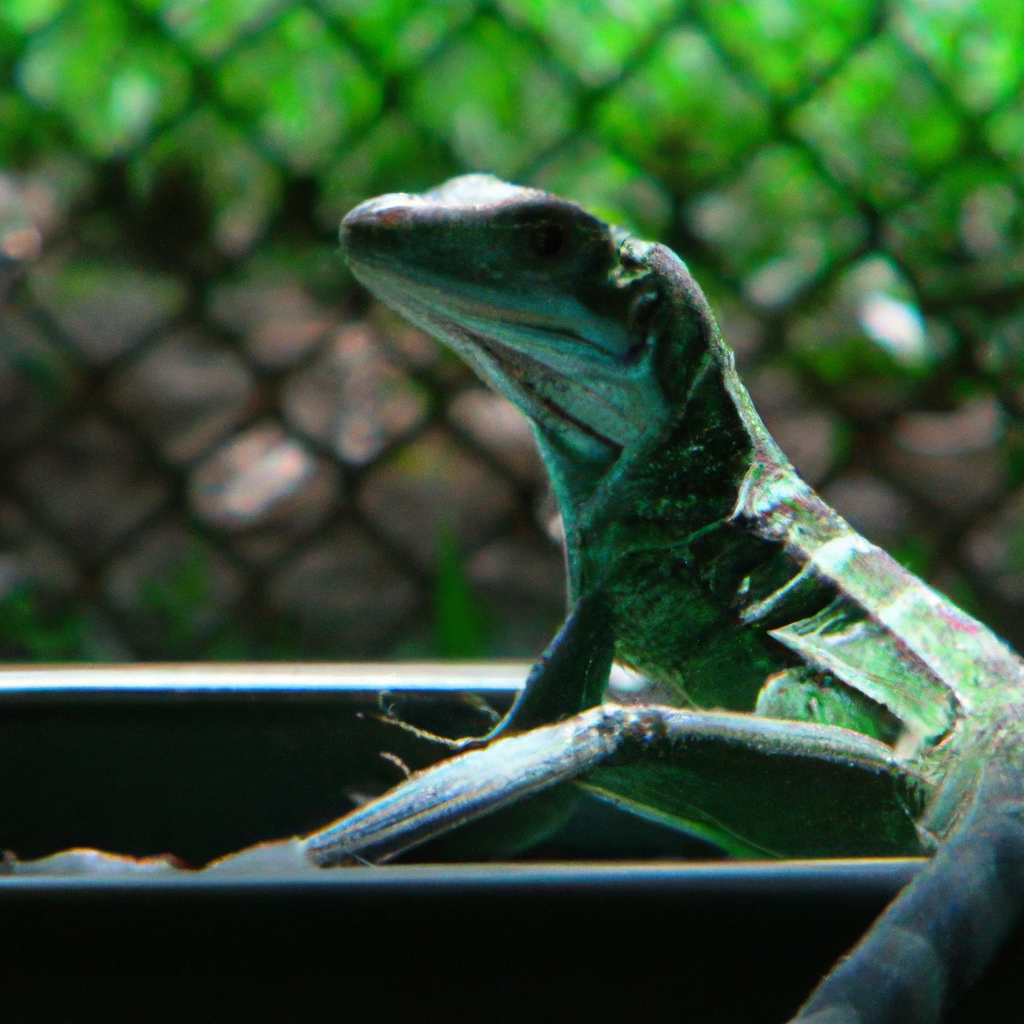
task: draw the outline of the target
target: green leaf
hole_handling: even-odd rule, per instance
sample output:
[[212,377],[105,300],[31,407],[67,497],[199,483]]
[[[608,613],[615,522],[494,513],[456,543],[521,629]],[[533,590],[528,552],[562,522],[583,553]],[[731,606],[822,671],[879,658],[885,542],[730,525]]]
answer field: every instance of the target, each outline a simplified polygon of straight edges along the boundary
[[1011,174],[988,161],[965,161],[939,176],[920,198],[899,209],[888,221],[889,246],[904,264],[913,267],[916,279],[925,294],[944,300],[1011,287],[1024,281],[1024,205]]
[[472,592],[465,574],[465,567],[457,541],[450,529],[444,529],[438,539],[437,566],[434,595],[435,637],[436,657],[448,659],[479,659],[487,654],[487,627],[478,601]]
[[5,0],[0,5],[0,22],[23,34],[34,33],[50,23],[69,5],[70,0]]
[[38,596],[21,587],[0,600],[0,660],[51,663],[90,660],[86,623],[84,618],[74,610],[47,610]]
[[879,205],[890,205],[909,197],[927,177],[956,157],[964,141],[962,118],[892,36],[885,35],[859,51],[819,93],[795,110],[790,120],[794,129],[822,157],[832,173]]
[[959,101],[973,111],[986,112],[1018,88],[1024,71],[1024,6],[999,0],[974,0],[970,3],[935,3],[931,0],[903,0],[895,9],[894,25],[900,37],[925,60],[936,75],[950,86]]
[[59,124],[58,119],[35,108],[21,95],[13,91],[0,91],[0,165],[8,169],[37,165],[43,155],[51,151],[63,149],[59,135]]
[[758,153],[737,178],[725,187],[699,196],[690,207],[688,219],[696,234],[712,245],[725,269],[744,280],[744,293],[759,305],[773,308],[784,304],[837,261],[854,252],[867,239],[867,227],[849,197],[821,175],[805,152],[792,146],[774,146]]
[[197,175],[213,216],[213,242],[223,253],[233,256],[243,254],[264,231],[280,200],[281,182],[279,172],[252,148],[243,133],[225,123],[214,111],[204,108],[166,133],[134,161],[130,169],[130,179],[137,195],[151,195],[161,173],[183,168]]
[[139,29],[126,6],[109,0],[84,0],[48,29],[31,38],[17,69],[17,80],[27,97],[42,107],[61,112],[88,151],[95,156],[108,157],[135,149],[157,126],[183,111],[191,91],[191,70],[166,40]]
[[926,579],[930,573],[935,561],[935,552],[933,547],[925,538],[910,536],[905,539],[897,546],[890,548],[890,552],[897,562],[914,574]]
[[647,0],[643,3],[622,3],[615,0],[501,0],[500,7],[512,20],[528,26],[542,36],[554,55],[570,67],[586,85],[595,86],[608,82],[621,74],[630,58],[655,30],[672,16],[676,7],[674,0]]
[[320,176],[321,189],[318,211],[321,222],[334,231],[342,217],[359,202],[383,193],[399,191],[410,192],[424,191],[456,173],[459,169],[443,146],[432,134],[418,129],[399,113],[383,117],[354,147],[345,149],[340,160],[323,171]]
[[845,0],[841,2],[814,0],[703,0],[700,6],[702,19],[724,51],[774,95],[782,99],[793,97],[840,63],[869,31],[875,14],[876,4],[869,0]]
[[542,167],[531,178],[532,184],[577,202],[604,220],[635,232],[642,237],[659,237],[667,230],[671,217],[671,200],[662,187],[651,177],[589,137],[583,136]]
[[472,27],[430,64],[411,88],[409,112],[416,121],[443,136],[467,167],[514,178],[533,158],[562,138],[570,129],[572,113],[570,92],[553,72],[542,54],[532,49],[497,22],[486,18]]
[[1024,99],[1018,98],[994,113],[987,121],[984,127],[986,139],[999,156],[1008,161],[1015,171],[1019,183],[1024,180]]
[[769,116],[765,104],[735,78],[705,37],[693,28],[680,28],[666,35],[640,69],[615,90],[597,113],[596,120],[603,138],[630,159],[657,175],[671,190],[684,194],[695,185],[722,174],[740,157],[769,136]]
[[364,71],[356,58],[317,15],[300,8],[287,15],[252,42],[233,51],[218,70],[218,80],[223,97],[252,120],[271,148],[283,158],[295,172],[304,172],[320,165],[337,152],[343,139],[378,115],[382,101],[381,85]]
[[337,21],[373,55],[384,71],[406,71],[418,67],[427,55],[436,51],[447,37],[473,15],[477,6],[474,0],[373,0],[316,0],[320,9]]
[[207,58],[217,57],[228,51],[242,35],[250,33],[281,8],[281,0],[159,0],[135,0],[155,11],[159,10],[161,19],[170,32],[196,53]]
[[197,642],[208,629],[211,567],[209,553],[201,543],[194,540],[192,546],[159,577],[140,580],[137,598],[137,614],[145,623],[151,640],[155,637],[161,650],[173,656],[185,657],[194,656]]

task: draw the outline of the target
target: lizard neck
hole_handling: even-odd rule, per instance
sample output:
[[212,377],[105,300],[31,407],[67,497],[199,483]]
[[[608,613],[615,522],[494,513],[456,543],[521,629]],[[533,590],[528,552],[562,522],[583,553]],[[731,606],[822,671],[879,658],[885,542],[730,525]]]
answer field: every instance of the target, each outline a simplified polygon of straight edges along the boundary
[[[673,546],[732,520],[746,490],[784,486],[806,488],[764,426],[736,373],[732,351],[725,345],[705,297],[677,255],[657,245],[648,256],[665,298],[654,326],[657,353],[656,370],[662,391],[668,398],[666,415],[602,467],[573,465],[575,474],[565,471],[566,460],[546,454],[566,529],[571,592],[574,596],[600,587],[606,571],[621,554],[634,549]],[[722,533],[722,544],[732,542]]]
[[833,587],[796,588],[768,615],[744,625],[741,606],[771,595],[801,573],[801,561],[786,552],[786,536],[766,537],[750,529],[742,509],[792,489],[809,493],[764,427],[736,374],[731,351],[723,344],[705,300],[680,262],[681,274],[665,286],[668,298],[660,324],[658,371],[664,392],[672,397],[666,419],[625,448],[589,494],[562,510],[566,525],[570,587],[573,598],[600,591],[609,598],[616,624],[616,657],[654,677],[678,686],[696,704],[750,710],[765,678],[799,661],[767,635],[772,627],[818,611],[834,597]]

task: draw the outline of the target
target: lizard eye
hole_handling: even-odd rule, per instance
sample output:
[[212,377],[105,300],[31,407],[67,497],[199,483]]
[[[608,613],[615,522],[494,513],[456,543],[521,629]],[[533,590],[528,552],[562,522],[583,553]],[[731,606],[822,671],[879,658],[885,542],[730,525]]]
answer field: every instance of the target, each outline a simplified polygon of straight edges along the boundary
[[532,226],[530,240],[532,248],[537,256],[544,259],[552,259],[562,254],[567,246],[568,238],[568,233],[564,227],[556,222],[544,221]]

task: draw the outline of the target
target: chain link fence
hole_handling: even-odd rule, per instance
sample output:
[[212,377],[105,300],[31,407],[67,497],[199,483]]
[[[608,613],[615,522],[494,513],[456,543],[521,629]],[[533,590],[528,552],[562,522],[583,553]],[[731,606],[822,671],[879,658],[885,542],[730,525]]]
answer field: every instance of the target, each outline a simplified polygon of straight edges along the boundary
[[482,388],[460,362],[360,293],[335,251],[337,221],[355,202],[385,191],[414,191],[475,168],[556,191],[681,253],[707,291],[763,416],[798,468],[857,527],[1018,644],[1024,641],[1024,7],[1000,2],[812,0],[502,0],[305,0],[0,0],[0,274],[7,293],[0,326],[0,654],[11,660],[532,656],[552,633],[565,610],[557,516],[527,427],[514,409]]

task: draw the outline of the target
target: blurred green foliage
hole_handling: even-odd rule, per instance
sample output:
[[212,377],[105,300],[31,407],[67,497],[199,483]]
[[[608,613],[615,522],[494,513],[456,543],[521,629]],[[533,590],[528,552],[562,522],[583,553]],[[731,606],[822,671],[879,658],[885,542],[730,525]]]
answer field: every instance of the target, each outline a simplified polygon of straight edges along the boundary
[[456,539],[450,530],[443,530],[439,539],[434,600],[434,656],[444,659],[480,659],[488,654],[488,632],[486,618],[473,594],[466,576],[465,564]]
[[[305,241],[330,249],[338,220],[356,201],[389,190],[418,190],[460,171],[479,168],[555,190],[646,236],[661,238],[683,253],[721,311],[757,320],[761,360],[790,368],[835,410],[844,458],[854,431],[915,408],[952,412],[969,398],[988,394],[1008,418],[998,446],[1008,487],[1024,482],[1024,445],[1018,421],[1024,397],[1024,86],[1024,6],[996,0],[490,0],[0,0],[0,169],[24,175],[55,167],[63,189],[95,204],[99,188],[122,188],[107,205],[125,220],[162,225],[152,243],[171,257],[179,218],[169,183],[184,181],[201,198],[202,272],[222,273],[302,220]],[[439,652],[457,657],[482,653],[485,644],[456,548],[441,542],[434,599]],[[188,651],[204,590],[200,559],[147,595],[149,611],[175,651]],[[46,653],[44,617],[19,593],[0,606],[0,630],[33,657]],[[930,567],[935,543],[907,535],[893,541],[913,566]],[[53,658],[76,647],[74,619],[54,624]],[[59,396],[62,374],[26,357],[24,368]]]
[[47,609],[35,594],[24,588],[19,588],[0,600],[0,660],[45,663],[77,662],[97,660],[97,653],[90,644],[88,624],[84,616],[73,609]]
[[[8,85],[0,91],[0,153],[5,163],[24,167],[56,153],[127,161],[137,191],[145,194],[155,168],[170,160],[184,162],[198,174],[213,210],[225,211],[253,187],[264,200],[250,199],[251,238],[274,217],[282,181],[307,175],[317,183],[329,220],[354,197],[435,179],[461,167],[483,168],[520,179],[536,176],[565,149],[585,143],[619,162],[618,169],[589,175],[575,196],[583,201],[625,192],[623,166],[679,201],[730,177],[773,143],[787,142],[819,169],[810,194],[831,189],[884,210],[913,196],[942,169],[955,167],[966,151],[991,147],[999,165],[1020,160],[1020,95],[1024,17],[1015,5],[979,2],[944,4],[912,0],[886,5],[868,0],[734,0],[687,4],[665,0],[503,0],[497,3],[429,0],[5,0],[0,6],[0,58]],[[619,220],[650,230],[627,200],[616,210]],[[961,199],[972,194],[972,182],[950,186]],[[773,176],[783,184],[791,170],[783,166]]]

